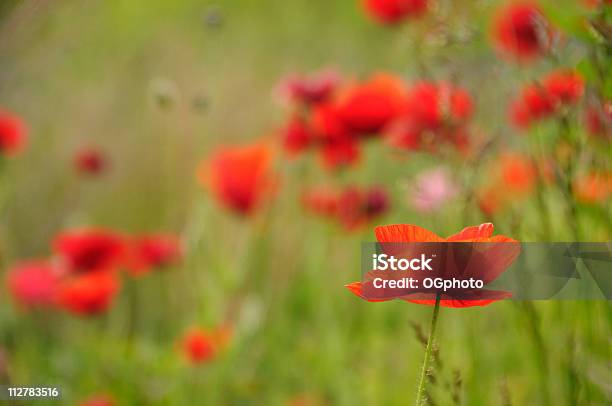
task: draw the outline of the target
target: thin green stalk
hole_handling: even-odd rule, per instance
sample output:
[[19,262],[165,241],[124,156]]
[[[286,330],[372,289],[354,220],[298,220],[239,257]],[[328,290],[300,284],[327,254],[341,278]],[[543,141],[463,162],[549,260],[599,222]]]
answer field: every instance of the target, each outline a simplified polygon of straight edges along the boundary
[[547,381],[549,381],[548,352],[541,330],[539,326],[540,317],[535,307],[531,301],[524,301],[522,304],[522,309],[527,319],[529,329],[528,330],[536,351],[537,363],[540,380],[540,392],[542,396],[542,405],[551,405],[549,386]]
[[420,406],[423,404],[426,384],[426,379],[429,362],[431,358],[432,354],[434,337],[439,313],[440,305],[440,300],[441,296],[439,292],[436,296],[436,300],[433,313],[429,335],[426,348],[425,356],[422,367],[421,373],[417,390],[416,406]]

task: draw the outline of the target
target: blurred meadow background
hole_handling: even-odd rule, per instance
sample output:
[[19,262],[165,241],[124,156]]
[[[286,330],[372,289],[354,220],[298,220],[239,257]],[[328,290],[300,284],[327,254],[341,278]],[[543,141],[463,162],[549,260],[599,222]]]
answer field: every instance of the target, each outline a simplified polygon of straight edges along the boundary
[[[0,264],[6,282],[0,297],[0,382],[20,386],[61,386],[62,400],[22,401],[31,404],[392,405],[413,404],[433,307],[402,302],[368,303],[351,294],[343,285],[359,279],[361,242],[374,241],[374,225],[412,223],[446,237],[472,225],[493,221],[497,233],[523,241],[610,241],[612,71],[610,2],[569,0],[532,3],[505,1],[412,1],[404,16],[392,1],[316,0],[136,1],[0,0],[0,112],[21,125],[0,124],[0,131],[28,134],[19,151],[2,157],[0,172]],[[603,405],[612,403],[611,366],[612,310],[608,301],[563,302],[553,301],[503,301],[483,307],[441,308],[425,403],[435,405]],[[377,73],[400,88],[415,110],[450,91],[449,128],[429,128],[415,137],[386,135],[388,120],[371,135],[346,136],[359,145],[360,155],[329,149],[331,136],[318,128],[302,139],[288,123],[295,117],[317,127],[318,90],[341,104]],[[75,230],[105,230],[135,259],[106,278],[83,280],[64,269],[87,244],[74,237]],[[514,17],[528,43],[522,48],[498,32],[496,18],[512,3],[536,8],[539,27],[532,16]],[[373,101],[345,112],[340,121],[378,120],[378,96],[387,92],[387,81]],[[266,145],[262,159],[223,152],[247,145]],[[440,87],[420,97],[415,82]],[[454,105],[457,88],[468,94],[469,101]],[[468,127],[469,147],[453,132]],[[557,100],[537,93],[541,86],[552,93],[561,87]],[[569,73],[556,81],[543,78],[559,69]],[[329,83],[316,83],[317,72],[329,72]],[[538,82],[534,95],[522,89]],[[34,259],[45,264],[23,266]]]

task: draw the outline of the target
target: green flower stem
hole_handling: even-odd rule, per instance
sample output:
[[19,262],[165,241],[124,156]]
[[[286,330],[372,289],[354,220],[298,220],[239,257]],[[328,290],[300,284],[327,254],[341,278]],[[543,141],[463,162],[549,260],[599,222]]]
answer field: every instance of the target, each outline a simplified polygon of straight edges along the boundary
[[426,384],[426,379],[429,362],[432,356],[434,336],[438,318],[440,307],[440,300],[441,296],[440,293],[437,293],[431,324],[429,335],[426,347],[425,357],[423,363],[421,373],[417,390],[416,406],[420,406],[423,404]]

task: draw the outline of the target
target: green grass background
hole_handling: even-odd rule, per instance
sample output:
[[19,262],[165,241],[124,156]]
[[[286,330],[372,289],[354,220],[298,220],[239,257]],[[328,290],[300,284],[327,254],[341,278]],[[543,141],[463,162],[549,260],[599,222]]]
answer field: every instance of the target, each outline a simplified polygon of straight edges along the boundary
[[[304,394],[322,404],[411,405],[424,349],[411,322],[426,332],[433,308],[397,302],[378,304],[363,303],[342,286],[359,278],[359,243],[374,240],[371,228],[353,235],[304,214],[297,201],[302,187],[311,183],[383,183],[392,191],[394,208],[380,223],[414,223],[446,236],[484,220],[480,213],[459,203],[434,216],[419,215],[407,207],[404,184],[422,169],[445,164],[471,185],[486,179],[486,161],[477,167],[458,161],[421,156],[388,159],[389,151],[379,144],[368,145],[360,167],[332,177],[319,169],[312,158],[278,164],[283,175],[280,192],[268,215],[246,221],[224,212],[196,185],[195,166],[214,146],[251,140],[271,133],[287,114],[270,96],[279,78],[288,73],[331,67],[352,78],[379,71],[393,71],[410,80],[420,77],[456,80],[476,96],[476,126],[487,135],[501,137],[508,148],[525,148],[525,142],[506,124],[506,104],[520,84],[557,65],[549,60],[524,69],[498,59],[486,39],[495,1],[439,2],[438,19],[430,18],[392,30],[370,22],[355,1],[272,0],[182,1],[1,1],[0,12],[0,104],[23,115],[30,127],[30,146],[22,156],[5,164],[0,185],[4,197],[0,223],[0,256],[4,268],[17,259],[48,256],[50,239],[59,231],[73,226],[101,225],[129,232],[174,231],[185,237],[188,255],[182,266],[135,281],[127,280],[117,303],[107,315],[90,321],[57,314],[23,314],[14,308],[3,291],[0,304],[0,336],[7,379],[21,385],[60,384],[67,405],[96,392],[111,393],[120,404],[285,404]],[[461,405],[609,404],[612,395],[610,366],[611,310],[608,302],[502,302],[484,308],[442,309],[438,329],[439,358],[431,391],[436,404],[452,404],[452,392],[459,391]],[[222,321],[230,299],[248,273],[256,274],[227,352],[211,363],[195,368],[185,365],[176,350],[176,340],[191,324],[213,326]],[[542,240],[541,218],[531,200],[495,219],[497,232],[523,240]],[[72,155],[77,147],[89,144],[100,145],[109,155],[112,167],[101,179],[83,180],[72,172]],[[559,193],[552,190],[545,193],[554,221],[550,241],[571,240]],[[582,218],[585,239],[596,241],[610,238],[598,217],[586,212]],[[477,38],[469,44],[440,45],[436,32],[475,33]],[[155,85],[161,82],[173,88],[174,102],[165,109],[155,103]],[[571,67],[584,58],[584,49],[570,47],[560,58]],[[222,24],[214,29],[204,22],[213,5],[222,13]],[[555,129],[544,126],[536,131],[544,139]],[[206,108],[194,108],[195,99],[206,100]],[[598,151],[609,162],[609,150]]]

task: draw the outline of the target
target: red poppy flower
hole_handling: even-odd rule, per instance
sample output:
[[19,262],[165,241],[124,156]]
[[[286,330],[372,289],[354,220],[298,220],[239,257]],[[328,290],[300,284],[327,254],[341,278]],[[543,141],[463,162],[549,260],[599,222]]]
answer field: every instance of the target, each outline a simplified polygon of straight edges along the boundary
[[519,128],[526,128],[534,121],[540,120],[551,116],[555,111],[556,104],[554,98],[539,84],[531,84],[523,88],[519,98],[512,104],[510,113],[512,122]]
[[317,106],[313,109],[311,120],[311,124],[313,131],[315,145],[319,146],[319,152],[325,167],[331,169],[335,169],[356,163],[359,159],[360,155],[360,150],[356,138],[349,130],[341,118],[339,112],[338,107],[332,103],[324,103]]
[[432,140],[432,137],[426,137],[424,133],[415,125],[407,120],[402,120],[394,123],[388,128],[385,134],[385,140],[391,147],[409,151],[424,150],[434,151],[434,146],[429,142],[424,142]]
[[311,127],[316,137],[316,142],[320,143],[324,143],[332,139],[350,138],[352,136],[349,130],[340,117],[339,110],[336,104],[332,102],[327,102],[317,106],[312,110],[311,123]]
[[535,188],[537,177],[537,169],[530,158],[517,154],[512,154],[508,153],[501,156],[501,170],[503,183],[508,189],[508,193],[523,195],[531,193]]
[[437,130],[442,124],[443,117],[439,90],[435,83],[428,82],[421,82],[416,84],[409,90],[407,102],[407,115],[410,121],[419,129]]
[[76,170],[81,173],[89,175],[96,175],[102,173],[108,166],[107,160],[100,150],[93,148],[81,149],[76,153],[74,163]]
[[612,4],[612,0],[582,0],[581,2],[588,8],[596,8],[606,4]]
[[314,136],[306,120],[297,115],[291,118],[285,128],[283,128],[281,132],[284,150],[291,156],[294,156],[302,152],[312,144],[314,140]]
[[86,316],[99,314],[105,312],[111,305],[120,288],[120,282],[115,271],[95,271],[93,272],[83,273],[70,276],[63,280],[59,288],[58,299],[59,304],[67,311],[76,315]]
[[509,117],[510,121],[516,128],[524,130],[528,128],[531,124],[532,119],[528,107],[520,100],[516,100],[510,105],[509,110]]
[[517,1],[511,2],[500,11],[496,19],[494,27],[494,39],[499,49],[507,55],[511,56],[521,61],[527,61],[542,55],[549,49],[552,35],[549,23],[536,3]]
[[174,235],[164,234],[152,234],[138,237],[133,239],[130,244],[127,270],[134,276],[145,274],[155,268],[159,269],[177,262],[181,259],[182,253],[182,248],[178,237]]
[[26,309],[39,308],[46,308],[54,305],[59,281],[59,276],[57,271],[48,261],[29,261],[14,265],[8,270],[7,277],[7,284],[9,292],[16,303]]
[[592,137],[599,138],[603,140],[608,140],[612,139],[612,101],[606,101],[605,103],[599,104],[590,104],[587,108],[585,114],[585,122],[588,132]]
[[476,193],[478,207],[487,217],[491,217],[496,214],[505,207],[506,202],[504,198],[500,192],[500,189],[497,185],[484,188],[480,190]]
[[337,214],[340,222],[347,230],[354,230],[368,223],[387,212],[390,204],[387,192],[381,187],[374,186],[368,189],[362,189],[355,187],[350,187],[346,189],[340,194],[338,202],[338,210]]
[[548,116],[554,112],[555,103],[550,94],[545,91],[547,90],[537,84],[533,85],[530,85],[524,88],[522,94],[522,99],[527,108],[532,119],[540,119]]
[[471,117],[472,113],[472,100],[470,95],[464,89],[445,83],[419,82],[410,89],[408,93],[405,115],[408,119],[417,129],[437,131],[441,128],[445,121],[450,121],[454,123],[462,123]]
[[342,190],[335,190],[328,188],[311,189],[305,192],[303,196],[302,201],[306,209],[311,212],[318,215],[335,219],[347,230],[355,230],[387,212],[390,206],[388,193],[381,187],[375,186],[365,188],[353,186],[349,186]]
[[23,148],[27,140],[27,131],[24,123],[18,116],[0,109],[0,154],[7,156],[12,156],[20,152]]
[[612,195],[612,173],[605,173],[591,172],[577,178],[574,182],[573,188],[576,200],[585,204],[596,204],[603,203],[609,200]]
[[337,113],[349,132],[361,135],[377,135],[393,120],[401,113],[405,102],[405,87],[401,79],[388,74],[377,74],[366,82],[349,88],[338,98]]
[[471,95],[464,89],[459,87],[452,87],[447,84],[442,88],[450,94],[450,117],[458,121],[463,121],[471,118],[473,111],[473,104]]
[[330,70],[325,70],[309,75],[296,75],[288,77],[281,82],[279,89],[282,97],[292,102],[301,103],[305,105],[313,105],[327,101],[333,93],[338,84],[338,75],[334,72]]
[[447,83],[420,82],[409,88],[401,118],[388,127],[385,138],[391,146],[407,150],[419,150],[435,152],[444,144],[449,144],[466,153],[470,144],[467,128],[467,123],[473,112],[473,106],[472,99],[468,92],[461,88]]
[[114,406],[115,402],[111,396],[104,394],[99,395],[95,395],[79,403],[79,406]]
[[333,189],[325,187],[307,189],[302,195],[301,202],[306,210],[314,214],[325,217],[333,217],[337,213],[338,207],[338,193]]
[[70,271],[76,272],[84,272],[98,270],[104,270],[117,267],[123,263],[125,252],[125,245],[123,237],[113,231],[101,229],[83,229],[81,230],[73,230],[61,233],[54,239],[53,246],[55,250],[66,262]]
[[231,334],[230,329],[226,326],[222,326],[210,331],[195,327],[186,332],[181,341],[181,350],[186,360],[195,365],[211,361],[228,344]]
[[322,145],[321,150],[321,158],[324,166],[329,169],[333,169],[342,168],[358,162],[361,153],[357,142],[351,138],[343,138],[341,139],[332,139]]
[[[414,225],[402,224],[376,227],[375,234],[379,243],[425,243],[464,242],[497,243],[517,243],[517,241],[502,235],[493,236],[494,225],[490,223],[485,223],[478,226],[467,227],[458,233],[447,238],[443,238],[428,230]],[[432,305],[436,302],[435,298],[437,294],[441,295],[440,305],[447,307],[460,307],[483,306],[510,296],[508,292],[485,290],[475,291],[469,300],[454,298],[445,293],[439,293],[433,292],[427,295],[432,298],[422,298],[423,293],[419,299],[410,299],[410,295],[406,297],[398,296],[372,299],[364,295],[364,282],[356,282],[345,286],[354,294],[368,301],[385,301],[397,298],[410,302],[421,304]],[[470,267],[470,277],[481,279],[487,283],[493,281],[511,265],[520,251],[520,245],[513,244],[510,250],[496,250],[495,246],[488,249],[493,252],[486,256],[487,260],[483,262],[488,266]],[[454,273],[461,273],[462,269],[455,269]],[[466,275],[452,275],[459,278]]]
[[428,0],[364,0],[364,7],[366,11],[372,18],[381,23],[386,24],[395,24],[407,18],[413,18],[421,16],[427,11],[428,5]]
[[260,142],[258,143],[244,146],[221,148],[214,152],[209,159],[201,164],[198,173],[200,181],[213,195],[220,203],[236,213],[244,215],[252,214],[271,194],[276,184],[276,179],[273,173],[272,163],[273,153],[271,148],[267,143]]
[[491,175],[487,184],[476,193],[477,202],[479,207],[484,214],[490,217],[505,209],[513,202],[517,202],[530,196],[537,186],[539,181],[549,184],[555,176],[549,161],[535,162],[529,157],[516,153],[508,152],[498,157],[489,171]]
[[584,82],[581,76],[577,72],[569,70],[560,70],[549,73],[543,80],[541,84],[550,97],[558,104],[575,104],[581,97],[584,91]]
[[519,96],[510,106],[510,119],[513,124],[519,128],[525,129],[535,121],[541,120],[549,117],[557,112],[561,106],[575,104],[580,98],[584,91],[584,83],[582,79],[576,72],[564,70],[560,70],[549,73],[540,83],[534,83],[524,86]]

